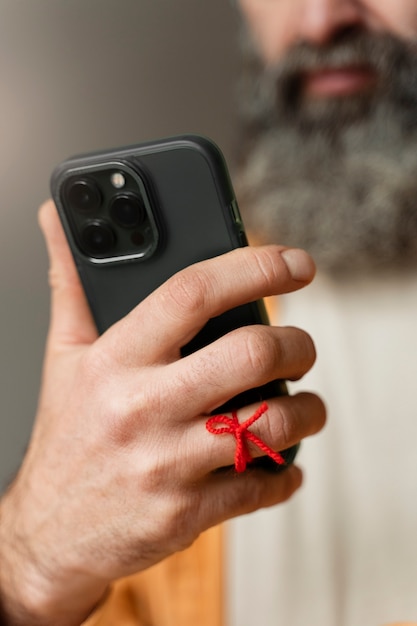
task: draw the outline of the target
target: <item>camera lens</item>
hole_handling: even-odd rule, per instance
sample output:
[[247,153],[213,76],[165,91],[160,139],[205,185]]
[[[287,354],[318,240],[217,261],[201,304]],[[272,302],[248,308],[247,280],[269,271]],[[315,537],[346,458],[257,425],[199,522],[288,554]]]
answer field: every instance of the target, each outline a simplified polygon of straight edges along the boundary
[[89,179],[77,179],[70,182],[67,187],[66,193],[68,201],[73,209],[82,213],[89,213],[98,209],[101,204],[101,196],[100,191],[95,182]]
[[103,256],[111,251],[115,243],[115,236],[110,226],[104,222],[100,221],[94,221],[85,226],[82,232],[82,240],[86,249],[94,255]]
[[121,226],[125,228],[133,228],[139,225],[143,220],[145,212],[142,199],[132,194],[121,194],[115,198],[111,206],[110,212],[113,219]]

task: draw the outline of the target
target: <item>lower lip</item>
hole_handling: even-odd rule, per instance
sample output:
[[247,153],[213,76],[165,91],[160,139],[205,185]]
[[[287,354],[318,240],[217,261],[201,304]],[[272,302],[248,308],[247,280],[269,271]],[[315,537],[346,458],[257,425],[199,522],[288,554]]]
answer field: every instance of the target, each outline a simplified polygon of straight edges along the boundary
[[376,81],[376,77],[369,69],[359,68],[346,68],[348,69],[330,70],[325,70],[319,71],[305,75],[303,83],[304,89],[304,93],[309,97],[319,99],[341,97],[357,94],[368,90],[372,88]]

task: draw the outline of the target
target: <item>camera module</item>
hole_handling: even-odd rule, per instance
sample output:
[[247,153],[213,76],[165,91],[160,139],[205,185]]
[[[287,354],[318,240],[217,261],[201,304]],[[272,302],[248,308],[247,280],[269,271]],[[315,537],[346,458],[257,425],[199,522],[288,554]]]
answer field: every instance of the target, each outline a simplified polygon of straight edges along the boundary
[[106,162],[83,166],[72,170],[62,184],[60,194],[63,208],[68,218],[68,225],[78,245],[79,251],[88,257],[91,263],[114,263],[123,260],[148,258],[155,251],[159,241],[159,233],[154,214],[153,200],[149,191],[147,177],[126,163]]

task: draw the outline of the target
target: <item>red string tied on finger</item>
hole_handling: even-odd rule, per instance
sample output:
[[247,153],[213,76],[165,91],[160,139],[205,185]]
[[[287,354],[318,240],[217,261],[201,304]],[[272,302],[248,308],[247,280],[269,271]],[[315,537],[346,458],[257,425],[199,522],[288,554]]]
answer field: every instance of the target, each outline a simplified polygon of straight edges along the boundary
[[249,440],[279,465],[285,465],[285,460],[280,453],[273,450],[258,437],[247,429],[255,422],[268,410],[268,406],[265,401],[257,410],[254,414],[242,423],[239,423],[236,411],[232,412],[232,418],[225,415],[216,415],[208,419],[206,423],[206,429],[211,433],[216,435],[225,434],[232,434],[236,440],[236,446],[234,462],[235,468],[238,473],[244,472],[247,466],[253,459],[249,451],[248,444]]

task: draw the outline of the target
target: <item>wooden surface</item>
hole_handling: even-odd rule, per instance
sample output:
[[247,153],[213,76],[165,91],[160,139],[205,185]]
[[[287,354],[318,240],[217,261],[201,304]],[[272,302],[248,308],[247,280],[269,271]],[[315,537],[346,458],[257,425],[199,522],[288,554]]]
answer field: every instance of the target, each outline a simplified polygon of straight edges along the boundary
[[224,626],[223,613],[222,532],[221,526],[205,532],[189,549],[174,555],[150,569],[117,582],[101,607],[85,622],[83,626],[151,626]]

